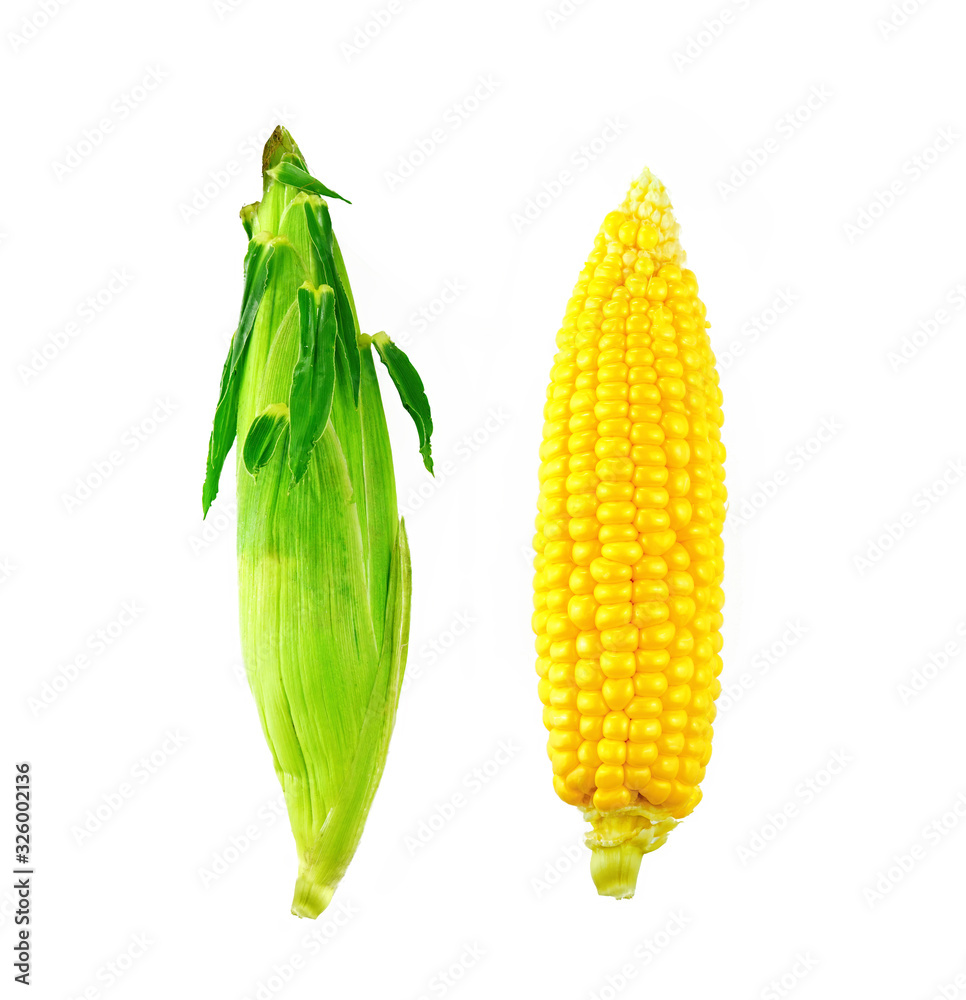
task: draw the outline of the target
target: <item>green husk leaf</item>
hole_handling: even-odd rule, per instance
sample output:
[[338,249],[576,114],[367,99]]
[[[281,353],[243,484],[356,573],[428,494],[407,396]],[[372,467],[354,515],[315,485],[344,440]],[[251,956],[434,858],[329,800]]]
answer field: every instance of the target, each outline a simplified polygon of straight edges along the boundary
[[362,381],[359,408],[363,444],[365,528],[367,539],[366,545],[369,579],[370,602],[373,609],[373,626],[378,644],[383,642],[384,615],[380,611],[386,607],[393,548],[385,542],[395,537],[399,516],[389,434],[371,349],[360,352],[362,363]]
[[350,201],[329,188],[295,163],[288,159],[287,155],[283,155],[281,162],[267,171],[268,175],[272,177],[278,182],[325,197],[334,197],[351,205]]
[[298,483],[305,474],[311,452],[324,431],[332,406],[335,384],[335,350],[337,331],[334,290],[328,285],[315,287],[306,281],[297,292],[300,323],[300,353],[293,372],[289,406],[291,414],[291,440],[289,452],[289,463],[294,483]]
[[307,166],[299,150],[285,151],[281,156],[280,162],[291,164],[306,173],[309,173]]
[[416,426],[419,437],[419,450],[427,470],[433,475],[433,461],[431,455],[431,437],[433,426],[430,408],[421,378],[405,353],[393,344],[385,333],[379,332],[370,339],[391,377],[404,407],[410,414]]
[[367,815],[384,770],[389,744],[395,721],[408,650],[411,592],[411,570],[409,548],[404,522],[400,520],[392,554],[383,641],[377,676],[371,690],[359,737],[358,748],[338,797],[327,813],[314,845],[302,858],[291,911],[298,916],[314,918],[324,909],[345,872],[359,842]]
[[[330,851],[328,841],[319,842],[320,831],[333,808],[341,801],[348,810],[353,802],[345,800],[352,763],[365,750],[363,724],[378,676],[382,651],[374,637],[357,507],[345,459],[331,419],[311,458],[308,472],[301,483],[290,489],[291,474],[284,456],[278,452],[255,481],[248,475],[239,478],[238,520],[239,598],[244,659],[266,737],[285,797],[302,873],[311,857],[328,871],[343,870],[355,846],[338,836]],[[314,897],[320,908],[327,903],[336,884],[324,882]]]
[[244,264],[245,283],[239,324],[232,338],[229,354],[223,369],[218,402],[209,443],[206,477],[203,489],[203,515],[205,516],[217,494],[222,467],[236,436],[240,379],[240,371],[257,311],[269,277],[269,269],[276,247],[273,241],[256,237],[250,241]]
[[239,214],[247,236],[250,241],[253,237],[254,227],[254,222],[257,216],[258,202],[244,206],[241,210]]
[[249,473],[254,477],[270,461],[289,423],[289,409],[283,404],[271,404],[252,422],[245,439],[243,450],[243,461]]
[[323,280],[332,287],[335,293],[338,325],[339,348],[349,371],[353,400],[358,406],[361,380],[360,355],[357,342],[358,325],[343,266],[340,271],[341,257],[337,252],[328,206],[323,203],[316,205],[306,203],[305,210],[309,235],[320,261],[323,273]]

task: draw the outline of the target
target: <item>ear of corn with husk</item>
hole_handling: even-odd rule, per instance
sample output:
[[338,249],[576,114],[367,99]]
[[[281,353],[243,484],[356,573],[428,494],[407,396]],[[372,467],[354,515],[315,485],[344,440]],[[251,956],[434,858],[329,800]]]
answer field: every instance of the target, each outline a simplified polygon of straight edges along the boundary
[[398,517],[391,451],[372,353],[376,349],[417,427],[423,461],[431,473],[431,415],[421,381],[407,358],[384,333],[361,335],[343,259],[332,229],[327,198],[341,198],[312,176],[288,132],[278,127],[266,145],[263,157],[264,197],[240,213],[249,238],[240,318],[224,368],[209,452],[203,502],[205,514],[216,495],[222,466],[237,436],[238,548],[240,623],[246,671],[285,797],[300,862],[292,912],[315,918],[329,902],[354,853],[384,767],[406,661],[410,602],[410,560],[404,524]]
[[580,808],[590,825],[591,871],[600,894],[623,898],[633,895],[643,854],[662,846],[672,828],[695,808],[710,755],[715,699],[720,691],[723,551],[721,535],[725,512],[721,395],[695,275],[685,267],[676,223],[664,186],[645,169],[618,210],[607,214],[570,300],[561,329],[544,412],[534,585],[537,668],[555,790],[561,799]]

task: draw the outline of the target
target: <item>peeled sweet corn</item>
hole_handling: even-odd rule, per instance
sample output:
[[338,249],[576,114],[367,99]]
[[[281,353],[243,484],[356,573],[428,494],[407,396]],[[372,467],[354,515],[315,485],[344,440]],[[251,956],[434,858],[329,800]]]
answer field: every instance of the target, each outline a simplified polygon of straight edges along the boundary
[[555,792],[566,802],[580,807],[590,824],[591,871],[600,894],[624,898],[633,896],[642,855],[662,845],[671,829],[696,807],[711,748],[714,702],[720,690],[723,552],[721,535],[725,513],[721,397],[696,278],[685,266],[676,223],[664,186],[646,169],[632,186],[619,210],[607,214],[566,310],[548,386],[540,465],[534,591],[537,670]]

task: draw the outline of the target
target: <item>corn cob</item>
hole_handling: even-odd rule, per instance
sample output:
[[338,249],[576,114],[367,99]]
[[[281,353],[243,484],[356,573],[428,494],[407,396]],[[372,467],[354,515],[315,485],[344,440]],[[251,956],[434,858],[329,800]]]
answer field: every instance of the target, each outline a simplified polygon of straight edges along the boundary
[[223,464],[237,434],[238,552],[240,622],[246,670],[285,799],[300,861],[292,913],[314,918],[325,908],[354,853],[385,762],[406,661],[410,600],[410,561],[404,524],[398,517],[390,444],[372,356],[374,346],[417,425],[425,465],[432,472],[430,411],[420,379],[404,354],[383,333],[361,336],[352,295],[324,196],[341,198],[312,176],[290,134],[278,127],[264,148],[262,200],[241,210],[249,241],[241,315],[224,369],[210,446],[202,501],[205,514],[216,494]]
[[695,276],[685,265],[676,222],[664,186],[645,169],[618,210],[607,215],[575,287],[560,331],[544,413],[534,581],[537,669],[555,791],[563,801],[580,807],[590,825],[591,871],[600,895],[633,896],[642,855],[663,845],[670,830],[696,807],[710,753],[721,659],[724,487],[721,396]]

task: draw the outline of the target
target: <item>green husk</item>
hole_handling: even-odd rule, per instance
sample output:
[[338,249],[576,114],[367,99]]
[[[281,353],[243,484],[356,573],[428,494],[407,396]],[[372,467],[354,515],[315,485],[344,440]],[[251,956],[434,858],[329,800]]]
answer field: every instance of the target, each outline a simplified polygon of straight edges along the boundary
[[341,197],[311,176],[289,133],[280,127],[272,135],[263,152],[263,198],[240,213],[249,239],[241,315],[223,371],[202,500],[205,514],[216,495],[221,468],[237,435],[238,545],[240,623],[246,671],[286,801],[300,864],[291,912],[313,919],[326,907],[354,854],[385,763],[406,661],[411,590],[409,552],[404,523],[399,520],[389,438],[371,351],[374,343],[417,427],[423,461],[432,472],[429,444],[432,422],[421,380],[404,354],[384,335],[361,336],[353,299],[324,196]]

